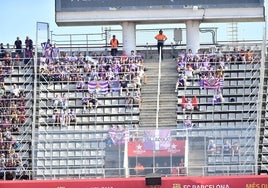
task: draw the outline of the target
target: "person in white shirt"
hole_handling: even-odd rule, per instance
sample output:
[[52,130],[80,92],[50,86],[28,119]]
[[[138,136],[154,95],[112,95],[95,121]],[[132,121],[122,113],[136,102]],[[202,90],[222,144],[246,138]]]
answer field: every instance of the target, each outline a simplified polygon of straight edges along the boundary
[[193,71],[194,71],[191,65],[187,65],[185,71],[184,69],[184,73],[187,78],[187,79],[192,78],[193,78]]
[[183,109],[183,113],[185,113],[185,111],[190,111],[192,113],[194,109],[193,104],[192,106],[191,99],[190,101],[188,98],[187,103],[186,102]]
[[192,121],[188,115],[187,115],[185,120],[184,121],[184,126],[187,128],[192,128],[193,124],[192,125]]
[[15,97],[19,97],[20,91],[20,90],[16,84],[14,84],[11,90],[12,95]]
[[224,99],[220,90],[217,90],[217,91],[213,98],[213,104],[220,104],[224,102]]
[[57,109],[58,105],[62,102],[61,96],[58,94],[56,94],[55,99],[54,97],[52,107],[56,109]]

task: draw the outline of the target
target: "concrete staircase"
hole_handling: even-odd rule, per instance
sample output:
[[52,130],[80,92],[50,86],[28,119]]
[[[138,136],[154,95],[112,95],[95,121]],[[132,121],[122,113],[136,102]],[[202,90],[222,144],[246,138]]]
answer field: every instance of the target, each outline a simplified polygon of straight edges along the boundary
[[[168,59],[161,62],[161,77],[160,82],[159,111],[158,126],[159,128],[164,127],[176,128],[176,122],[177,114],[176,116],[177,102],[177,96],[175,92],[175,86],[177,79],[177,71],[176,69],[177,65],[175,61],[171,59]],[[146,128],[150,127],[155,128],[157,123],[156,119],[157,103],[158,81],[159,69],[158,71],[159,66],[159,62],[156,60],[148,60],[145,62],[145,66],[148,70],[146,71],[147,79],[147,84],[143,84],[141,93],[144,100],[143,104],[143,108],[140,113],[140,127],[146,127]]]

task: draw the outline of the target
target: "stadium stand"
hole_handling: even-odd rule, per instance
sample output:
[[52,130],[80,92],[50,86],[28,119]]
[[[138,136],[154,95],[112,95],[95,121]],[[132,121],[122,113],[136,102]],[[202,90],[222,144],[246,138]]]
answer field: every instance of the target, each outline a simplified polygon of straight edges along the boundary
[[[191,135],[199,136],[204,135],[207,148],[212,151],[205,152],[201,150],[208,167],[207,171],[208,175],[233,174],[243,173],[244,174],[254,174],[255,146],[256,142],[255,135],[256,129],[257,105],[260,80],[260,56],[259,52],[254,52],[254,56],[248,60],[247,52],[242,52],[238,53],[232,52],[230,53],[223,53],[221,58],[215,58],[217,54],[203,54],[198,57],[192,56],[192,54],[182,54],[180,60],[185,59],[177,64],[182,68],[179,73],[186,75],[187,69],[183,67],[192,66],[195,74],[191,77],[187,77],[187,87],[178,87],[178,108],[177,112],[178,128],[188,128]],[[183,123],[186,115],[191,116],[192,125],[189,127],[185,127]],[[186,110],[190,103],[190,106],[198,106],[197,109],[190,108]],[[185,64],[181,67],[181,62]],[[199,132],[202,128],[203,132]],[[202,161],[199,165],[203,165]],[[237,164],[243,164],[242,166]]]
[[[126,175],[126,163],[127,160],[130,176],[141,176],[135,173],[134,168],[138,162],[144,162],[145,171],[143,175],[153,172],[157,172],[168,176],[173,174],[186,176],[199,175],[211,176],[222,175],[254,174],[267,172],[267,94],[263,94],[264,105],[259,112],[260,88],[262,75],[261,70],[260,51],[254,51],[251,59],[242,59],[245,54],[229,51],[224,53],[224,63],[220,70],[216,68],[219,62],[214,58],[219,54],[208,54],[210,67],[204,72],[222,76],[201,80],[203,70],[198,71],[197,66],[193,67],[195,75],[186,78],[187,82],[187,87],[178,87],[174,96],[175,82],[163,87],[166,92],[170,92],[170,98],[177,107],[174,127],[165,127],[165,121],[159,123],[159,132],[153,130],[154,134],[167,134],[161,139],[169,138],[174,145],[184,145],[188,149],[182,153],[174,150],[172,154],[156,157],[154,153],[150,158],[143,156],[138,156],[126,150],[126,140],[131,150],[136,146],[132,145],[146,139],[146,131],[152,131],[152,124],[148,128],[144,119],[141,127],[140,116],[144,109],[140,109],[135,97],[136,93],[140,92],[142,97],[151,91],[150,76],[156,74],[156,66],[152,63],[146,73],[149,86],[141,84],[137,75],[142,67],[139,57],[135,61],[129,57],[96,56],[91,58],[76,56],[66,59],[66,55],[59,58],[58,62],[44,61],[40,58],[35,64],[32,58],[27,62],[20,60],[20,67],[16,64],[2,72],[4,93],[1,98],[2,131],[1,138],[2,169],[1,178],[6,180],[14,178],[21,179],[26,174],[32,179],[51,179],[74,178],[103,177],[118,177]],[[184,69],[188,64],[201,65],[204,61],[193,61],[189,58],[176,75],[170,72],[176,70],[177,61],[170,59],[170,63],[164,65],[167,72],[163,72],[166,82],[172,80],[180,74],[185,74]],[[256,137],[259,113],[264,117],[260,130],[260,145],[256,146],[259,141]],[[194,108],[189,111],[181,109],[186,105],[186,100],[190,101]],[[192,122],[191,127],[185,127],[183,123],[187,114]],[[6,116],[12,118],[17,117],[17,121],[8,124],[4,122]],[[120,88],[123,77],[127,77],[128,82],[126,88]],[[217,99],[216,94],[221,94],[224,101]],[[259,147],[260,152],[258,158],[255,149]],[[98,76],[92,74],[95,70],[99,72]],[[152,158],[157,161],[151,166]],[[260,164],[256,170],[256,160]],[[144,115],[143,118],[155,118]],[[266,76],[263,85],[267,84]],[[171,93],[170,85],[174,86]],[[146,110],[146,100],[143,104]],[[126,151],[129,156],[126,161]],[[2,62],[2,67],[7,65]]]
[[[33,82],[34,78],[33,65],[33,60],[26,61],[22,68],[21,66],[23,59],[17,59],[13,61],[10,56],[6,55],[3,60],[1,66],[1,137],[1,178],[4,179],[12,178],[21,179],[23,171],[29,173],[32,166],[32,131],[33,109]],[[9,59],[5,59],[5,57],[9,57]]]

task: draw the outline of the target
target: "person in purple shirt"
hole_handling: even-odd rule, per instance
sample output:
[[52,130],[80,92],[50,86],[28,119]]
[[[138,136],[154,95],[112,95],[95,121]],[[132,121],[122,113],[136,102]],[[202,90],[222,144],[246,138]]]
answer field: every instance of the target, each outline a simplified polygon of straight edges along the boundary
[[88,98],[87,94],[82,98],[83,112],[84,114],[89,107],[89,96]]
[[32,39],[29,38],[29,36],[26,36],[25,43],[24,58],[24,64],[27,64],[33,57],[33,43]]
[[56,44],[55,42],[51,49],[51,52],[52,60],[55,64],[56,63],[59,61],[60,54],[60,50],[56,45]]
[[52,46],[50,42],[50,39],[48,39],[47,42],[45,42],[41,43],[42,49],[43,47],[45,57],[49,59],[51,59],[51,50]]

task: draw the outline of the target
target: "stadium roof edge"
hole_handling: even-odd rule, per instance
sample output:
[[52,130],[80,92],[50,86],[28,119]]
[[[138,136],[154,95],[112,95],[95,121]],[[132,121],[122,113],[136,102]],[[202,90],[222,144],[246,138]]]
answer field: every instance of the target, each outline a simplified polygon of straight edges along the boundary
[[115,25],[120,24],[123,22],[132,22],[138,24],[158,24],[179,23],[183,23],[188,20],[198,20],[204,23],[213,23],[220,22],[224,23],[229,22],[265,22],[265,7],[263,6],[261,7],[251,7],[229,8],[209,8],[195,7],[179,9],[172,9],[150,10],[110,10],[80,11],[56,12],[55,21],[58,26],[81,26],[88,25],[86,26],[95,25]]

